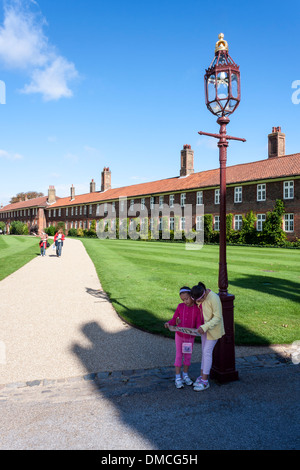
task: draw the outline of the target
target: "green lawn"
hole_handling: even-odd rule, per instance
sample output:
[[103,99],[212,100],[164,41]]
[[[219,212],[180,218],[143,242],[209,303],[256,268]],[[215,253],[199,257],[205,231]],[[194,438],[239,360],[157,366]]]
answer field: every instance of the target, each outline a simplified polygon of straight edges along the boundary
[[[204,246],[200,251],[190,251],[185,249],[185,245],[162,242],[149,242],[126,240],[113,240],[81,239],[95,266],[104,291],[108,294],[117,312],[128,322],[151,332],[169,335],[168,330],[163,329],[163,323],[171,318],[179,301],[178,289],[185,284],[191,287],[201,281],[218,293],[218,265],[219,259],[218,246]],[[227,255],[229,284],[229,292],[235,295],[235,332],[236,344],[263,344],[290,343],[300,338],[299,316],[300,286],[300,251],[274,248],[227,247]],[[97,292],[89,291],[97,296]]]
[[39,244],[40,238],[36,238],[31,236],[26,236],[0,235],[0,281],[30,261],[37,256],[40,252]]

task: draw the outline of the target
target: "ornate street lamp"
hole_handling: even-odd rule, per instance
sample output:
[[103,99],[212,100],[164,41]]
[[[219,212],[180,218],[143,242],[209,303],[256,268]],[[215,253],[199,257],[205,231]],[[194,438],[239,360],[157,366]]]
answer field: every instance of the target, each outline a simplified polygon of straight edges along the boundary
[[225,334],[218,342],[214,350],[213,364],[210,376],[221,382],[225,382],[238,379],[238,373],[235,369],[234,321],[233,304],[234,300],[234,296],[228,293],[228,281],[226,255],[226,167],[228,140],[239,140],[245,142],[245,139],[228,136],[226,132],[226,126],[230,121],[228,116],[234,112],[239,105],[240,101],[240,72],[238,67],[228,53],[228,44],[224,39],[224,35],[221,33],[215,49],[215,56],[210,66],[206,71],[205,78],[205,91],[206,105],[210,112],[218,117],[217,122],[220,126],[220,130],[219,134],[214,134],[203,132],[199,132],[200,135],[207,135],[218,139],[220,167],[220,230],[219,263],[219,294],[223,309],[223,314],[225,330]]

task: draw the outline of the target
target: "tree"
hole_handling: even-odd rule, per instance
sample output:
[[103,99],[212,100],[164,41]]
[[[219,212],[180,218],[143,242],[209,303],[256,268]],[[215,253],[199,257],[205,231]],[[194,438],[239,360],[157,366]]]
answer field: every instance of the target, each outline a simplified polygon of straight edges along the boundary
[[27,198],[28,200],[33,199],[38,197],[42,197],[45,195],[41,192],[30,191],[25,193],[23,192],[18,193],[17,195],[11,198],[10,203],[11,204],[13,204],[21,201],[25,201],[27,196]]

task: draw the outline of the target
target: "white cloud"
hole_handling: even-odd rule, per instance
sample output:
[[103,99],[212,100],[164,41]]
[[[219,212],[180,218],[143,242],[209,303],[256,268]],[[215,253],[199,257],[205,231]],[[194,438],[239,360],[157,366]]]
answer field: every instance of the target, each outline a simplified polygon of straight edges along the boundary
[[11,153],[5,150],[1,150],[0,148],[0,158],[4,158],[4,159],[13,161],[23,159],[23,156],[21,154],[17,153]]
[[53,100],[57,100],[63,97],[71,97],[73,94],[68,85],[68,81],[77,77],[77,73],[74,64],[67,61],[62,57],[57,57],[50,65],[43,69],[37,69],[32,72],[32,82],[24,87],[23,92],[27,94],[34,93],[41,93],[45,101]]
[[41,15],[31,10],[30,7],[38,4],[33,0],[10,0],[6,5],[4,9],[4,20],[3,24],[0,28],[0,62],[9,69],[21,70],[30,76],[30,83],[24,86],[23,93],[40,93],[46,101],[53,100],[57,100],[63,97],[68,97],[72,96],[72,92],[69,86],[69,82],[78,76],[75,65],[57,53],[55,49],[50,43],[43,31],[46,21]]

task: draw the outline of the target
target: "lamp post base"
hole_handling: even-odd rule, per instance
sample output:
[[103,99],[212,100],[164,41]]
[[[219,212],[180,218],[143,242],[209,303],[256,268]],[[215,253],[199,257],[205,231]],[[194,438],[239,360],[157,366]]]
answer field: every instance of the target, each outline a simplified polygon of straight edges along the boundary
[[235,353],[234,330],[234,316],[233,312],[235,295],[218,293],[222,304],[225,335],[218,340],[213,352],[213,362],[210,374],[211,378],[216,380],[221,383],[224,383],[238,380],[238,372],[235,368]]

